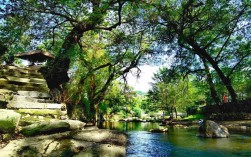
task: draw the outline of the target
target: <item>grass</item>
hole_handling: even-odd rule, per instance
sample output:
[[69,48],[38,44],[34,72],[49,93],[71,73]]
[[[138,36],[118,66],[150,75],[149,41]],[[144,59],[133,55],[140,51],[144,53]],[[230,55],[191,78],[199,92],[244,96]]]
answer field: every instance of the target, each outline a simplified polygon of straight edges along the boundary
[[205,118],[204,115],[200,114],[194,114],[196,115],[191,115],[187,117],[184,118],[184,120],[195,120],[204,119]]

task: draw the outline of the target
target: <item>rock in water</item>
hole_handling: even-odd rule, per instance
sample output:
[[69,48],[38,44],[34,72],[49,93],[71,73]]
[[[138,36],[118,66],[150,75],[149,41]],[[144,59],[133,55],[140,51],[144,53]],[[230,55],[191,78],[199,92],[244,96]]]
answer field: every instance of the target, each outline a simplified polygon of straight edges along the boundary
[[17,113],[12,110],[1,109],[0,112],[0,132],[9,133],[14,133],[15,129],[18,125],[19,121],[21,117],[21,114]]
[[149,132],[156,133],[163,133],[168,131],[168,128],[156,128],[154,129],[150,129]]
[[223,126],[216,123],[216,122],[209,120],[204,121],[203,123],[199,128],[199,132],[198,136],[200,137],[215,138],[225,138],[229,137],[230,134],[229,133],[227,128]]

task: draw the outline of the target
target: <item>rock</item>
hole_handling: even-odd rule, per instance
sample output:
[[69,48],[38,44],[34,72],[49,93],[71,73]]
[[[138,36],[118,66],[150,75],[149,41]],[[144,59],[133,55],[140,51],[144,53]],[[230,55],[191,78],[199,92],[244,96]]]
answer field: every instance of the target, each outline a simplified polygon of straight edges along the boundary
[[70,130],[70,124],[66,122],[62,121],[53,121],[49,122],[41,122],[33,124],[30,125],[22,128],[20,132],[24,135],[27,136],[33,136],[43,134],[50,134],[58,132],[62,132],[65,131]]
[[35,91],[19,91],[21,90],[17,91],[17,94],[21,96],[31,97],[36,98],[50,98],[51,96],[47,93]]
[[225,138],[229,137],[230,134],[229,133],[227,128],[214,122],[215,121],[207,120],[205,121],[204,121],[202,125],[199,128],[199,132],[198,136],[200,137],[215,138]]
[[49,92],[49,87],[48,89],[46,81],[43,77],[42,74],[35,70],[33,70],[29,68],[23,68],[12,66],[2,66],[0,69],[0,88],[3,89],[7,89],[17,92],[15,91],[23,90],[28,91],[32,91]]
[[173,124],[173,127],[178,128],[188,128],[188,126],[179,124],[175,124],[174,126]]
[[70,126],[70,130],[81,130],[86,124],[86,123],[76,120],[61,120],[64,122],[68,123]]
[[12,99],[14,92],[10,90],[4,89],[0,89],[0,108],[5,109],[9,101]]
[[19,101],[12,101],[7,104],[7,108],[20,109],[60,109],[65,106],[65,104],[51,103],[41,103],[35,102]]
[[96,126],[88,126],[83,129],[85,130],[95,130],[100,129]]
[[125,147],[126,141],[126,136],[122,133],[116,131],[106,130],[97,130],[93,132],[87,131],[70,132],[70,131],[62,133],[32,137],[10,141],[8,145],[1,149],[0,150],[0,154],[5,157],[22,156],[34,156],[38,157],[47,156],[73,156],[77,157],[88,156],[92,157],[95,156],[115,157],[120,156],[122,157],[126,155],[126,151]]
[[12,99],[14,92],[10,90],[4,89],[0,89],[0,101],[4,101],[7,102]]
[[25,101],[37,103],[37,102],[42,103],[53,103],[53,101],[48,99],[40,99],[32,97],[18,95],[14,95],[12,101],[24,102]]
[[2,134],[2,140],[4,141],[8,141],[13,137],[9,134]]
[[[64,120],[68,119],[67,116],[60,116],[61,121],[62,120]],[[54,115],[57,116],[55,118],[58,116]]]
[[121,133],[122,132],[111,130],[101,129],[98,129],[94,130],[82,130],[82,131],[77,133],[77,134],[73,136],[73,139],[81,141],[89,141],[97,143],[107,143],[122,146],[126,146],[126,142],[127,140],[126,135]]
[[77,120],[52,120],[49,122],[40,122],[24,127],[23,128],[21,131],[22,134],[26,136],[32,136],[42,134],[50,134],[58,132],[62,132],[72,130],[81,130],[85,125],[85,123]]
[[39,85],[29,84],[18,84],[18,82],[14,84],[11,83],[13,82],[7,81],[1,81],[0,79],[0,88],[7,89],[14,91],[22,90],[23,91],[34,91],[45,92],[49,92],[49,91],[48,87],[47,87],[43,85],[37,84]]
[[15,130],[19,123],[20,117],[21,119],[21,114],[17,113],[12,110],[0,109],[0,132],[9,133],[14,133]]
[[168,128],[157,128],[153,129],[150,129],[149,132],[156,133],[161,133],[169,131],[168,130]]
[[43,84],[41,85],[47,86],[46,81],[44,79],[36,78],[23,78],[10,76],[6,76],[7,80],[13,82],[28,83],[39,84]]
[[66,111],[62,111],[58,109],[59,110],[44,109],[20,109],[16,111],[21,114],[37,115],[46,116],[51,116],[58,115],[58,116],[62,115],[62,116],[67,114],[67,112]]

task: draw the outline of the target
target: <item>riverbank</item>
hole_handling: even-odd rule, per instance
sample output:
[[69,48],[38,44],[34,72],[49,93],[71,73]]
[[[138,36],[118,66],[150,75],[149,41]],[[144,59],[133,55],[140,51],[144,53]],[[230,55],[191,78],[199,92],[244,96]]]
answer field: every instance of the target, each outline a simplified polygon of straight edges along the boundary
[[[230,130],[231,131],[236,131],[246,133],[251,133],[251,120],[238,120],[234,121],[235,120],[231,121],[214,121],[217,123],[224,126]],[[185,120],[187,121],[181,120],[174,120],[168,125],[175,126],[185,126],[189,127],[190,126],[198,127],[198,120],[189,121]]]
[[107,156],[112,157],[121,156],[125,156],[126,152],[126,143],[127,139],[126,135],[120,132],[112,130],[102,129],[98,129],[91,127],[93,128],[88,128],[77,131],[70,131],[59,133],[52,134],[48,135],[40,135],[33,137],[25,137],[9,141],[7,145],[0,149],[0,154],[5,157],[20,156]]
[[226,127],[231,131],[236,131],[246,133],[251,133],[251,120],[243,120],[241,121],[219,121],[218,123]]

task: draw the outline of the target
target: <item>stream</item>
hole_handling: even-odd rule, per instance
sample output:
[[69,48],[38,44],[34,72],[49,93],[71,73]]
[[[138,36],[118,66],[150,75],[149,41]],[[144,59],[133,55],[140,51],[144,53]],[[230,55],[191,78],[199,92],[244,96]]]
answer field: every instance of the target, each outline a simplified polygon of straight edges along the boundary
[[168,133],[149,133],[148,130],[152,128],[159,128],[159,123],[127,122],[107,122],[103,124],[103,128],[110,129],[114,129],[126,132],[128,136],[128,140],[126,152],[127,152],[127,157],[244,157],[251,156],[251,134],[241,134],[230,132],[230,138],[200,138],[196,136],[197,130],[197,126],[186,128],[180,128],[170,127]]

